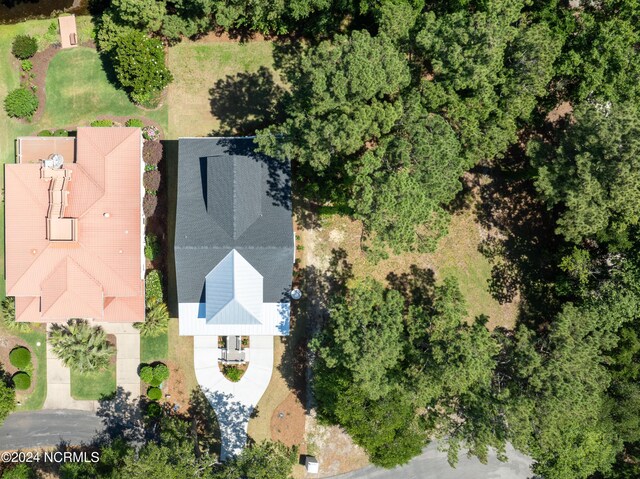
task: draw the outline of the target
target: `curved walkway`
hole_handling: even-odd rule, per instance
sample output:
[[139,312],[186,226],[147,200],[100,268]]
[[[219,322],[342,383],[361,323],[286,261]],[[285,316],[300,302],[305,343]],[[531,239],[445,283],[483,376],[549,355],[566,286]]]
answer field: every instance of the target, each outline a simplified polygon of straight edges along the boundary
[[248,421],[255,407],[267,388],[272,375],[274,356],[274,338],[270,336],[250,336],[250,359],[248,368],[240,381],[234,383],[224,377],[218,366],[218,336],[195,336],[194,341],[194,365],[196,377],[200,386],[216,413],[219,423],[221,435],[221,460],[239,453],[246,443]]

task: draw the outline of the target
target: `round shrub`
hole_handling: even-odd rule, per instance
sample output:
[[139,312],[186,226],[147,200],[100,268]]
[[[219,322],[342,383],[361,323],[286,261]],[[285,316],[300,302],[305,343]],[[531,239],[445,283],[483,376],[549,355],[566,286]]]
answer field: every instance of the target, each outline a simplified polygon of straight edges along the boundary
[[163,148],[162,144],[158,141],[145,141],[143,147],[143,157],[145,164],[150,165],[158,165],[162,158]]
[[21,67],[23,71],[27,72],[31,71],[33,67],[33,63],[29,60],[22,60],[21,63]]
[[154,379],[158,381],[159,381],[160,384],[165,381],[169,378],[169,369],[165,364],[161,363],[155,366],[153,371]]
[[23,371],[19,371],[12,376],[12,380],[16,390],[24,390],[28,389],[31,385],[31,378],[29,374]]
[[144,127],[144,123],[139,119],[135,118],[131,118],[126,121],[125,124],[126,127],[135,127],[142,128]]
[[158,205],[158,200],[155,195],[145,194],[143,201],[143,207],[144,215],[148,218],[154,216]]
[[41,130],[37,135],[37,136],[44,137],[48,137],[53,136],[52,132],[49,130]]
[[146,405],[145,412],[146,416],[150,418],[158,418],[161,416],[162,412],[162,407],[156,402],[151,402]]
[[225,366],[224,369],[223,373],[226,378],[233,382],[238,382],[241,378],[243,376],[244,372],[235,366]]
[[15,367],[22,370],[26,368],[30,365],[31,361],[31,355],[30,351],[26,348],[21,346],[18,346],[11,351],[9,355],[10,363]]
[[153,369],[151,366],[147,365],[141,368],[139,372],[139,375],[142,381],[150,385],[153,380],[154,376]]
[[58,137],[65,137],[69,136],[69,134],[67,130],[62,129],[58,129],[53,132],[53,136]]
[[25,118],[30,118],[37,109],[39,104],[38,98],[34,93],[24,88],[19,88],[10,92],[5,99],[4,106],[7,113],[10,117]]
[[161,180],[161,173],[157,170],[144,171],[143,182],[144,186],[146,190],[151,191],[156,191],[159,189]]
[[150,400],[156,401],[162,398],[162,392],[158,387],[152,386],[147,389],[147,395]]
[[14,40],[12,47],[12,52],[15,57],[22,60],[27,59],[31,57],[36,53],[38,48],[37,41],[35,38],[28,35],[18,35]]

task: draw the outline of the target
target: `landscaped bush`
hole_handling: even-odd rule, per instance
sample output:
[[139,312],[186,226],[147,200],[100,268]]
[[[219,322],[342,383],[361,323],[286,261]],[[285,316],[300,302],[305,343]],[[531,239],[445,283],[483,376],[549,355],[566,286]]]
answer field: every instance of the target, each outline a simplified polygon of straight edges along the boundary
[[148,418],[152,418],[154,419],[159,418],[162,414],[162,407],[156,402],[151,402],[147,404],[144,410],[145,414]]
[[142,381],[154,387],[157,387],[169,378],[170,373],[168,368],[164,363],[159,363],[154,366],[148,365],[143,366],[140,370],[139,375]]
[[13,117],[30,119],[39,106],[39,101],[36,95],[31,91],[25,88],[20,87],[10,92],[5,99],[4,106],[6,111],[9,116]]
[[156,401],[161,399],[162,397],[162,391],[157,387],[152,386],[147,389],[147,395],[150,400]]
[[131,118],[126,121],[125,124],[126,127],[136,127],[143,128],[144,124],[142,120],[135,118]]
[[148,307],[152,304],[157,304],[163,302],[162,275],[158,270],[152,270],[146,275],[145,286],[145,294],[147,306]]
[[144,382],[150,385],[153,380],[154,375],[153,372],[153,367],[149,365],[146,365],[141,368],[139,372],[139,376],[143,382]]
[[168,379],[170,374],[169,369],[165,364],[161,363],[160,363],[155,366],[153,370],[154,378],[157,382],[158,380],[160,385],[162,383]]
[[83,372],[100,370],[108,367],[115,350],[109,342],[103,329],[99,327],[92,327],[83,319],[72,319],[65,325],[53,325],[49,337],[49,341],[55,354],[60,358],[65,366]]
[[162,158],[163,148],[162,144],[158,141],[145,141],[143,147],[143,156],[144,162],[148,165],[154,166],[158,165]]
[[7,469],[3,470],[2,475],[2,479],[32,479],[35,477],[35,473],[27,463],[18,463],[12,468],[8,470]]
[[53,136],[52,132],[49,130],[43,130],[39,132],[38,132],[37,136],[44,137],[48,137]]
[[19,371],[12,376],[12,380],[16,390],[24,390],[28,389],[31,385],[31,378],[29,374],[23,371]]
[[158,199],[156,195],[146,194],[143,200],[143,209],[144,215],[148,218],[154,216],[158,205]]
[[12,349],[9,355],[9,359],[11,364],[18,369],[23,370],[27,368],[31,363],[31,355],[30,351],[26,347],[19,346],[13,349]]
[[70,133],[66,130],[62,129],[58,129],[54,131],[53,136],[58,137],[67,137],[69,134]]
[[160,246],[159,241],[156,235],[151,234],[147,234],[145,238],[145,248],[144,250],[146,258],[151,261],[155,260],[160,254]]
[[33,67],[33,63],[29,60],[22,60],[21,65],[22,70],[26,72],[27,72],[31,71]]
[[157,170],[151,170],[149,171],[145,171],[143,177],[143,182],[144,188],[148,191],[154,192],[158,190],[160,186],[161,178],[161,173]]
[[28,35],[18,35],[14,40],[12,47],[12,52],[15,57],[22,60],[27,59],[31,57],[36,53],[38,48],[37,41],[35,38]]
[[157,336],[167,331],[169,320],[169,314],[167,306],[164,302],[153,302],[147,304],[146,314],[144,322],[134,324],[134,327],[137,328],[142,336]]
[[148,141],[156,141],[159,137],[159,129],[154,126],[150,125],[143,128],[143,138]]
[[163,89],[172,81],[173,77],[165,65],[165,54],[163,45],[160,40],[150,38],[144,33],[137,31],[133,31],[120,36],[116,40],[112,57],[113,65],[116,76],[121,85],[128,91],[131,99],[136,103],[148,106],[152,106]]
[[91,128],[92,127],[110,127],[114,126],[114,122],[112,120],[106,119],[99,119],[90,123]]
[[244,373],[245,372],[239,369],[239,368],[235,366],[230,366],[228,365],[223,367],[223,373],[227,379],[228,379],[233,382],[237,382],[240,380]]

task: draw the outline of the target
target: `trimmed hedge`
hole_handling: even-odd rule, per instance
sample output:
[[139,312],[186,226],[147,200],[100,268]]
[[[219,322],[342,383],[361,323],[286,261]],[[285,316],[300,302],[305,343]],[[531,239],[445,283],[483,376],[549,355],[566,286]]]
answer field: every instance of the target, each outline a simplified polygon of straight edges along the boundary
[[149,365],[146,365],[141,368],[139,372],[139,376],[142,381],[148,384],[152,383],[154,374],[153,373],[153,367]]
[[153,191],[158,191],[160,186],[161,178],[161,173],[157,170],[144,171],[143,182],[144,186],[146,190]]
[[158,205],[158,200],[157,196],[149,194],[145,194],[143,201],[143,209],[144,215],[148,218],[154,216]]
[[11,364],[18,369],[23,370],[28,367],[31,363],[31,352],[26,347],[18,346],[12,350],[9,354],[9,359]]
[[36,95],[30,90],[21,87],[10,92],[5,99],[4,104],[5,110],[9,116],[13,117],[30,119],[39,106],[39,101]]
[[154,380],[159,381],[159,385],[165,381],[169,378],[170,372],[169,374],[169,369],[165,364],[161,363],[158,363],[153,369]]
[[158,239],[156,235],[151,234],[147,234],[145,238],[145,246],[144,250],[146,258],[151,261],[155,260],[160,254],[160,244]]
[[156,401],[161,399],[162,397],[162,391],[157,387],[152,386],[147,389],[147,395],[150,400]]
[[163,150],[162,144],[158,141],[145,141],[143,147],[143,157],[145,164],[154,166],[159,164],[162,158]]
[[158,270],[152,270],[146,275],[145,286],[145,297],[147,304],[147,308],[154,304],[163,302],[162,275]]
[[58,137],[67,137],[69,136],[69,132],[66,130],[62,129],[58,129],[53,132],[53,136]]
[[14,38],[12,48],[12,52],[15,57],[22,60],[27,59],[31,57],[37,52],[38,46],[37,41],[35,38],[28,35],[19,35]]
[[38,132],[37,136],[44,137],[49,137],[53,136],[52,132],[49,130],[43,130],[39,132]]
[[142,381],[148,384],[153,387],[157,387],[169,378],[169,369],[164,363],[159,363],[154,366],[148,365],[143,366],[139,371],[139,375]]
[[110,127],[114,126],[114,122],[112,120],[106,119],[99,119],[90,123],[91,128],[92,127]]
[[19,371],[12,376],[12,380],[16,390],[24,390],[28,389],[31,385],[31,378],[29,374],[23,371]]

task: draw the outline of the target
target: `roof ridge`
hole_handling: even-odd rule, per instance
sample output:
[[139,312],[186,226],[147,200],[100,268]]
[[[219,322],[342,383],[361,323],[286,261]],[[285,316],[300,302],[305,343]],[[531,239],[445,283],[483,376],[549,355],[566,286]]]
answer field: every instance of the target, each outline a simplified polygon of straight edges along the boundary
[[44,315],[56,304],[68,289],[68,257],[65,257],[54,267],[49,275],[41,282],[40,287],[41,297],[42,299],[43,285],[44,283],[48,282],[50,278],[58,272],[58,269],[63,262],[64,264],[64,275],[60,275],[60,276],[64,282],[64,288],[60,292],[51,302],[49,306],[46,310],[41,311],[41,314]]

